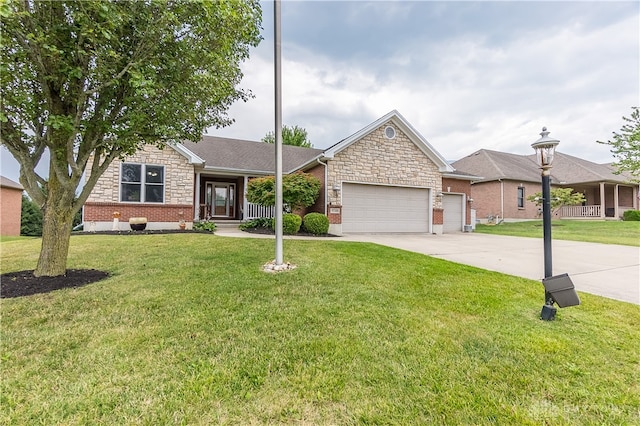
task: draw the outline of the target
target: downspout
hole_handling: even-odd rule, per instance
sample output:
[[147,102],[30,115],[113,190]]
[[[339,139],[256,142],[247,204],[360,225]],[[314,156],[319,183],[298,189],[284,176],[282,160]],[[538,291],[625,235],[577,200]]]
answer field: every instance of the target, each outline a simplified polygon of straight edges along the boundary
[[328,195],[328,189],[327,185],[328,179],[328,165],[320,160],[320,157],[317,157],[316,160],[318,163],[324,166],[324,204],[324,213],[326,217],[327,215]]

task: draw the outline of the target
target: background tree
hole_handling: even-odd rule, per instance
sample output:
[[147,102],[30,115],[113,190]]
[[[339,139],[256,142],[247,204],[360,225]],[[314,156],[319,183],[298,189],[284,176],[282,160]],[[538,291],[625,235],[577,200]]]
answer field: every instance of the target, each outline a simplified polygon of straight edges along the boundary
[[[290,211],[293,211],[313,205],[318,197],[321,185],[320,180],[311,174],[300,172],[295,173],[283,176],[282,184],[283,188],[283,203],[288,207]],[[252,203],[264,206],[275,206],[275,176],[268,176],[251,179],[247,185],[247,200]]]
[[[552,211],[554,211],[559,208],[566,205],[577,205],[582,204],[585,200],[584,194],[579,192],[573,192],[573,188],[552,188],[550,192],[551,196],[551,200],[550,203]],[[537,206],[541,206],[543,201],[541,192],[539,192],[527,197],[527,200],[534,202]]]
[[[296,126],[291,127],[284,125],[282,129],[282,141],[283,145],[289,145],[311,148],[313,147],[312,143],[308,139],[307,131],[303,128]],[[266,134],[262,139],[262,142],[269,143],[275,143],[275,133],[272,131]]]
[[640,182],[640,112],[639,107],[632,107],[632,112],[630,117],[623,117],[623,120],[627,123],[622,126],[620,133],[613,132],[613,139],[606,142],[597,141],[599,143],[609,145],[613,156],[618,160],[613,163],[617,168],[617,174],[628,170],[632,177],[632,181]]
[[21,221],[20,234],[26,236],[42,236],[42,225],[43,219],[42,212],[38,206],[27,196],[23,195],[22,197],[21,212]]
[[[241,79],[240,63],[249,56],[249,48],[258,44],[260,39],[261,8],[257,0],[198,1],[188,0],[110,1],[106,0],[56,1],[15,0],[2,3],[0,29],[2,58],[0,72],[0,141],[20,163],[20,182],[31,198],[43,211],[43,240],[35,276],[53,276],[65,274],[72,220],[86,200],[100,176],[113,160],[132,154],[146,144],[154,144],[161,148],[166,144],[186,139],[198,142],[205,128],[226,126],[232,122],[227,115],[228,108],[236,100],[245,100],[251,95],[237,87]],[[48,175],[43,177],[34,171],[46,151],[50,153]],[[81,187],[81,179],[90,160],[93,168]]]

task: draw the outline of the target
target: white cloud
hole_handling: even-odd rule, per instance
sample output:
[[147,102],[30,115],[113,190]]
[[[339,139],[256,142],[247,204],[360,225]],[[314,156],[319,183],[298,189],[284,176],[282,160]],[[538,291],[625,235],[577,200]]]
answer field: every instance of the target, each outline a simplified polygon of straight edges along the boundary
[[[611,161],[608,149],[594,141],[608,139],[622,124],[621,116],[630,114],[630,107],[638,104],[638,15],[606,20],[608,24],[595,28],[592,15],[582,16],[583,4],[574,4],[572,9],[564,9],[562,16],[572,16],[567,22],[531,22],[529,27],[516,27],[501,37],[475,30],[433,36],[427,32],[416,38],[415,27],[406,33],[401,21],[409,18],[415,4],[390,4],[385,2],[372,4],[350,3],[345,18],[334,25],[348,24],[370,12],[376,19],[397,22],[393,50],[385,50],[379,45],[366,46],[370,33],[354,33],[352,38],[362,37],[363,44],[350,49],[358,55],[345,55],[346,47],[303,42],[296,38],[283,42],[283,120],[285,124],[299,125],[307,129],[313,144],[322,148],[332,145],[393,109],[399,110],[446,158],[456,159],[482,148],[519,153],[531,153],[530,144],[537,139],[542,126],[547,126],[554,137],[561,140],[560,151],[595,161]],[[245,85],[254,89],[258,98],[232,111],[244,125],[223,131],[241,138],[259,139],[273,127],[273,65],[270,58],[258,55],[247,68]],[[458,20],[461,13],[454,4],[444,6],[438,3],[430,11],[446,21],[453,12]],[[493,24],[498,25],[504,17],[496,16]],[[503,5],[492,3],[494,10]],[[483,11],[480,3],[474,10]]]

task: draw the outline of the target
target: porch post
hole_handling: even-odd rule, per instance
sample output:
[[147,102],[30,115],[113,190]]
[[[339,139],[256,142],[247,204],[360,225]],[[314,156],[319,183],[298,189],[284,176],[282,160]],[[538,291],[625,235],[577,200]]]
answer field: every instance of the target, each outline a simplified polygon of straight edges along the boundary
[[200,214],[200,191],[201,173],[197,171],[196,176],[196,185],[195,196],[194,217],[194,221],[199,221],[200,219],[199,212]]
[[632,188],[632,198],[633,196],[632,205],[634,210],[638,210],[639,206],[638,205],[640,200],[639,199],[639,195],[638,190],[640,187],[640,186],[634,185]]
[[616,184],[614,190],[614,218],[617,219],[619,218],[619,184]]
[[246,175],[244,176],[243,193],[243,208],[242,215],[241,219],[244,220],[246,216],[248,209],[247,194],[248,176]]
[[601,219],[605,219],[606,215],[605,194],[605,184],[604,182],[600,182],[600,217]]

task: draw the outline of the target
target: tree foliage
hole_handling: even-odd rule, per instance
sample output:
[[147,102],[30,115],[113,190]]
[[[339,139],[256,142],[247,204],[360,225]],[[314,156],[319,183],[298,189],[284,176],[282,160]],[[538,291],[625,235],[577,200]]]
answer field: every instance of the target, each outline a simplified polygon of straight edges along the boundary
[[[240,63],[249,56],[249,48],[258,44],[260,37],[261,8],[257,0],[198,1],[188,0],[159,0],[137,1],[102,0],[62,1],[13,0],[3,3],[0,29],[2,58],[0,72],[0,141],[20,163],[20,182],[34,202],[44,210],[43,244],[35,275],[59,275],[65,273],[72,218],[83,205],[100,176],[114,159],[131,155],[147,143],[162,147],[166,144],[184,139],[198,141],[205,128],[226,126],[232,122],[226,111],[235,100],[247,100],[251,95],[237,87],[242,77]],[[48,150],[50,156],[48,174],[43,177],[34,171]],[[82,177],[90,161],[91,171],[81,188]]]
[[[283,194],[283,203],[292,211],[313,205],[318,197],[321,185],[320,180],[314,176],[310,174],[302,172],[295,173],[283,176],[282,186]],[[264,206],[275,206],[275,176],[268,176],[251,179],[247,185],[247,200],[252,203]]]
[[26,196],[22,195],[21,214],[21,221],[20,234],[26,236],[42,236],[42,227],[43,217],[42,212],[38,206]]
[[[313,147],[312,143],[308,140],[308,136],[307,131],[303,128],[296,126],[290,127],[285,125],[282,129],[282,141],[283,145],[288,145],[304,147],[311,148]],[[275,133],[272,131],[266,134],[262,139],[262,142],[269,143],[275,143]]]
[[[550,192],[551,198],[550,204],[553,211],[563,206],[574,205],[579,205],[585,201],[585,197],[583,193],[577,192],[573,192],[573,188],[551,188]],[[539,192],[527,197],[527,200],[536,203],[536,205],[541,206],[543,201],[541,192]]]
[[627,171],[632,176],[632,180],[636,182],[640,182],[640,111],[639,107],[632,107],[632,112],[630,117],[623,117],[624,123],[619,133],[613,131],[613,138],[606,142],[597,141],[599,143],[609,145],[612,153],[616,160],[613,165],[617,167],[617,174]]

